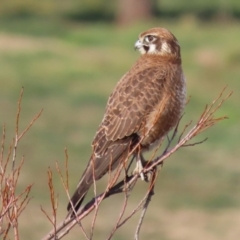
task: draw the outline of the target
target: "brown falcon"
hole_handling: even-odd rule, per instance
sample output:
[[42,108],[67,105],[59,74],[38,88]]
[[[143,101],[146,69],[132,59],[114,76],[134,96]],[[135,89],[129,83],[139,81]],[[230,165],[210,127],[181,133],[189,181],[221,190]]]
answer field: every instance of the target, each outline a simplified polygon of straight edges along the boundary
[[153,28],[140,34],[134,47],[140,51],[141,56],[128,72],[121,78],[109,98],[103,119],[96,134],[92,143],[93,152],[85,170],[67,208],[72,213],[72,206],[77,211],[90,187],[94,181],[99,179],[108,172],[125,163],[130,150],[136,149],[133,153],[139,161],[142,159],[142,152],[149,149],[160,140],[177,124],[185,104],[186,86],[181,64],[180,46],[177,40],[172,33],[163,28]]

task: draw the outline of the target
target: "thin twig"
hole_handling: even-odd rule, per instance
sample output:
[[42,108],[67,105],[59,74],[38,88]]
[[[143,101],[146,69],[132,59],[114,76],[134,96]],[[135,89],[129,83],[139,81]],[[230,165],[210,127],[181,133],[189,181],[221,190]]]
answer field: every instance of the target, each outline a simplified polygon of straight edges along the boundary
[[41,115],[43,111],[43,109],[41,109],[39,113],[34,117],[26,128],[18,137],[18,141],[25,135],[35,122]]
[[2,134],[1,149],[0,164],[0,166],[1,174],[5,173],[4,172],[2,165],[3,166],[4,151],[4,145],[6,136],[5,133],[5,124],[3,124],[2,130]]
[[[18,146],[19,142],[22,137],[30,128],[35,121],[40,115],[34,118],[34,119],[19,138],[19,131],[20,115],[22,110],[21,107],[23,96],[24,89],[22,87],[20,94],[17,105],[17,109],[15,127],[14,137],[9,146],[7,155],[4,160],[5,143],[6,135],[5,123],[3,126],[2,139],[1,145],[0,164],[0,199],[1,203],[0,214],[0,231],[3,235],[3,239],[10,239],[10,234],[12,234],[15,240],[19,240],[19,228],[18,224],[20,216],[26,208],[28,204],[31,199],[29,195],[33,184],[27,185],[23,191],[17,191],[18,187],[18,183],[24,162],[24,156],[23,156],[18,166],[17,164],[17,154]],[[2,226],[4,222],[4,230]]]
[[[58,162],[55,163],[56,169],[60,177],[62,184],[67,195],[70,203],[72,204],[70,200],[70,196],[68,186],[68,157],[67,148],[65,148],[65,171],[66,177],[65,175],[66,182],[64,179],[62,172],[59,167]],[[87,234],[80,221],[78,221],[78,225],[79,225],[86,239],[90,239],[89,238],[87,235]],[[77,216],[77,214],[75,210],[72,205],[73,210],[75,215]],[[58,232],[54,233],[56,235],[57,233]]]
[[209,139],[207,138],[206,138],[202,140],[194,143],[189,144],[185,144],[180,147],[186,147],[198,145],[203,143]]
[[23,87],[22,87],[20,95],[18,102],[17,114],[16,116],[15,133],[15,140],[13,152],[12,165],[12,172],[13,172],[15,168],[15,164],[17,149],[18,140],[19,124],[20,115],[21,109],[21,105],[24,89]]
[[157,172],[156,168],[153,173],[152,178],[150,190],[148,193],[146,200],[143,206],[143,209],[141,215],[139,219],[138,225],[137,225],[134,238],[135,240],[139,240],[139,235],[140,231],[143,221],[144,218],[149,204],[153,195],[154,195],[154,190],[155,182],[157,178],[156,170]]
[[[128,190],[127,184],[126,181],[126,174],[124,179],[125,183],[125,190],[123,190],[125,197],[119,217],[113,229],[112,230],[112,231],[107,239],[109,239],[107,240],[111,239],[115,232],[116,232],[117,228],[117,227],[122,219],[123,216],[126,210],[128,201],[130,195],[130,191],[131,189]],[[127,171],[126,169],[125,173]],[[130,163],[131,165],[131,162]]]

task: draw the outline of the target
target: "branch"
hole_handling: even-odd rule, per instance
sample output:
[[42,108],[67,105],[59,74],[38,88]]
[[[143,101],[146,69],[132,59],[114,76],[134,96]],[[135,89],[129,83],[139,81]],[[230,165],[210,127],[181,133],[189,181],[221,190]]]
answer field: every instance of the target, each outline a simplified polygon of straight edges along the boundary
[[[135,185],[140,175],[127,175],[130,167],[126,167],[122,165],[118,168],[114,180],[110,181],[105,191],[91,200],[76,214],[76,218],[72,218],[68,216],[57,226],[56,231],[54,229],[46,235],[42,240],[60,239],[68,233],[73,227],[94,210],[97,212],[100,202],[109,197],[116,194],[121,193],[125,193],[125,199],[119,217],[115,226],[111,232],[108,239],[111,239],[116,230],[128,221],[139,209],[143,208],[135,233],[135,240],[139,240],[139,234],[147,208],[153,194],[153,190],[157,176],[156,172],[158,166],[163,164],[163,162],[180,148],[183,147],[191,147],[206,141],[208,139],[193,143],[189,143],[192,139],[209,128],[221,121],[228,118],[225,116],[217,118],[214,115],[226,100],[231,96],[232,92],[223,97],[226,86],[216,99],[208,106],[206,106],[199,118],[193,127],[191,129],[192,122],[186,125],[178,138],[177,144],[171,148],[174,139],[176,139],[179,126],[179,122],[176,126],[171,137],[168,137],[168,143],[161,155],[155,157],[156,151],[150,159],[154,159],[148,162],[142,171],[145,175],[151,173],[153,177],[148,191],[144,198],[140,201],[137,207],[122,221],[122,217],[125,210],[130,192]],[[125,178],[117,183],[121,170],[126,172]],[[129,153],[128,158],[134,152],[139,145],[138,145]],[[92,237],[94,225],[92,225],[91,236]],[[93,220],[95,223],[96,216],[96,212]]]
[[[22,190],[18,190],[18,184],[24,163],[24,155],[17,165],[17,155],[18,145],[24,134],[29,131],[34,122],[40,117],[42,111],[36,116],[26,128],[23,133],[19,135],[19,126],[21,110],[21,107],[24,89],[22,87],[19,99],[18,98],[17,108],[15,128],[15,132],[14,137],[8,148],[7,156],[4,159],[6,132],[5,123],[3,126],[1,147],[0,164],[0,207],[0,235],[3,235],[3,239],[10,239],[10,233],[15,240],[19,240],[19,229],[18,222],[20,216],[26,208],[31,198],[29,197],[31,189],[33,185],[31,184],[27,186]],[[12,161],[10,160],[12,155]]]

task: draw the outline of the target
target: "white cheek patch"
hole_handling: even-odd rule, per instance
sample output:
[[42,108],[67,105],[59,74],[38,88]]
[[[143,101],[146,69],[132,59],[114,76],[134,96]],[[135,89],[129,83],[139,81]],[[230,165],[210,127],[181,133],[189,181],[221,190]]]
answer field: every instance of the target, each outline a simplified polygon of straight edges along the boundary
[[139,47],[139,51],[141,54],[145,54],[146,52],[144,48],[145,47],[141,47],[140,49]]
[[152,54],[150,53],[156,53],[157,52],[156,47],[156,45],[154,44],[150,44],[149,47],[148,53]]
[[167,53],[171,53],[171,49],[167,43],[165,42],[162,43],[162,47],[161,51]]

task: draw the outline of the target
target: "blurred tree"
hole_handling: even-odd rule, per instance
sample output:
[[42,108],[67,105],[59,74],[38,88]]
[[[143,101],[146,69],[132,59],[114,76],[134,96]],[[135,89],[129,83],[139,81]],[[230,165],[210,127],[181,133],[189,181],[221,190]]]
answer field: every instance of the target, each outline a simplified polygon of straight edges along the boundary
[[151,18],[153,14],[153,8],[155,1],[153,0],[118,0],[117,11],[117,23],[121,25],[125,25],[130,24],[139,20],[142,20]]

